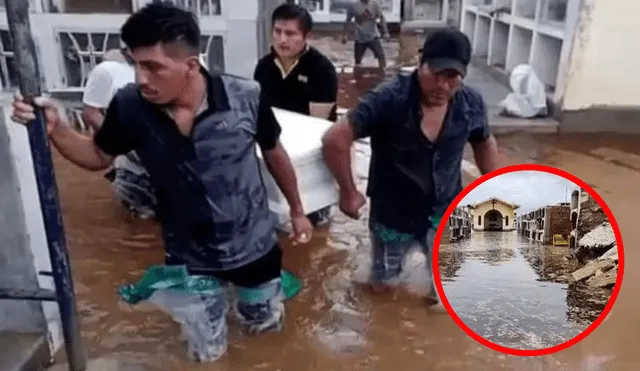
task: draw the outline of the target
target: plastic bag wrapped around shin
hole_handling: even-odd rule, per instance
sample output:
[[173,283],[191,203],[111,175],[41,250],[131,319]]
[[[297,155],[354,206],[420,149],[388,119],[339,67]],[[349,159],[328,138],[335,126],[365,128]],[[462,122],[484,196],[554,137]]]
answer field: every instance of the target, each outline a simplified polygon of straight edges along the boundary
[[225,288],[220,281],[213,277],[189,275],[186,266],[153,266],[148,269],[137,283],[120,287],[119,296],[126,302],[130,304],[136,304],[143,301],[147,301],[170,315],[174,320],[180,324],[182,336],[187,342],[189,358],[198,362],[213,362],[223,356],[227,348],[226,336],[228,331],[225,317],[228,310]]
[[227,349],[227,335],[228,331],[226,317],[228,310],[225,288],[221,287],[214,293],[196,295],[173,289],[161,289],[153,293],[148,301],[172,316],[174,320],[180,324],[181,332],[181,340],[186,341],[189,358],[197,362],[214,362],[223,356]]
[[[181,340],[187,342],[188,354],[191,359],[198,362],[214,362],[223,356],[227,349],[227,336],[228,330],[226,318],[229,308],[227,297],[227,290],[224,283],[211,276],[189,275],[186,266],[151,266],[137,283],[121,287],[118,292],[121,299],[126,302],[133,305],[146,301],[152,304],[170,315],[181,326]],[[296,295],[301,289],[301,281],[286,270],[281,273],[284,298],[290,298]]]

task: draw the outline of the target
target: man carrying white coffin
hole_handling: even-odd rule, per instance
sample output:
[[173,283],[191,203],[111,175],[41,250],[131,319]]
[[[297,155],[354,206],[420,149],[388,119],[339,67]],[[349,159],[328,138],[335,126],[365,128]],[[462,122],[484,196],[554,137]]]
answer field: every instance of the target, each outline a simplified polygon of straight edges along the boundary
[[[234,76],[208,72],[199,61],[200,28],[194,14],[167,2],[147,4],[131,15],[121,28],[121,36],[135,62],[137,84],[130,84],[118,90],[107,109],[103,123],[94,137],[88,137],[71,129],[54,104],[40,97],[34,102],[44,110],[49,138],[65,158],[82,168],[95,171],[107,169],[116,157],[135,150],[150,176],[158,199],[157,215],[161,225],[167,265],[185,266],[190,274],[211,276],[224,284],[233,284],[235,316],[250,334],[281,330],[284,324],[284,309],[281,275],[282,252],[275,229],[276,221],[268,206],[268,200],[256,151],[260,147],[267,168],[289,204],[295,242],[308,243],[313,228],[305,215],[300,199],[294,169],[280,139],[281,129],[272,111],[261,96],[258,82]],[[218,359],[227,351],[227,316],[229,301],[226,290],[216,290],[206,295],[197,295],[210,329],[198,329],[198,335],[207,334],[206,355],[209,360]],[[34,108],[16,96],[12,119],[27,125],[36,119]]]
[[427,268],[431,277],[431,294],[426,298],[429,304],[439,306],[440,302],[433,281],[431,256],[435,233],[440,218],[461,190],[461,164],[464,147],[468,142],[472,146],[478,167],[483,174],[503,166],[504,162],[499,153],[495,139],[490,132],[484,103],[481,94],[462,83],[471,57],[471,46],[467,37],[457,30],[443,29],[432,33],[425,42],[418,68],[411,76],[400,75],[368,92],[354,109],[327,131],[323,139],[323,153],[327,164],[340,186],[340,208],[348,217],[357,218],[367,199],[357,189],[353,180],[351,168],[350,149],[354,140],[370,136],[372,153],[367,194],[372,202],[369,221],[373,261],[371,282],[375,289],[384,289],[399,276],[406,253],[415,246],[421,247],[427,258]]
[[[336,121],[337,87],[338,83],[335,67],[331,61],[317,50],[308,44],[307,40],[312,28],[312,18],[310,14],[304,7],[293,4],[283,4],[274,10],[272,17],[272,47],[271,52],[259,61],[254,72],[254,79],[258,81],[271,106],[299,113]],[[309,219],[316,226],[328,222],[330,206],[309,215]]]

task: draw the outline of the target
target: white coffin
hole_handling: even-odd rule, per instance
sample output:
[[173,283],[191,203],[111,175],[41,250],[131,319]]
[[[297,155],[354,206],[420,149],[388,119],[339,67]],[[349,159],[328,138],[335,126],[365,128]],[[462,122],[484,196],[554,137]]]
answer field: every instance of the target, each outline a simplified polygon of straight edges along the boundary
[[[332,125],[330,121],[285,110],[273,108],[275,116],[282,128],[282,132],[280,140],[287,152],[293,164],[296,174],[303,208],[307,214],[338,203],[338,186],[322,158],[321,149],[321,138],[325,131]],[[281,221],[288,221],[289,205],[262,160],[262,153],[258,150],[258,155],[261,161],[261,169],[268,194],[270,210],[279,215]]]

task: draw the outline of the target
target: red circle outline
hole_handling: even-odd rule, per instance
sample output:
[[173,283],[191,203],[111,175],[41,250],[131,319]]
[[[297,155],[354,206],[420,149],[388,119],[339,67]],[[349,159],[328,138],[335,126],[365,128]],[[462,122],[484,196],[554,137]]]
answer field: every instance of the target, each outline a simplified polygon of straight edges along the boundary
[[563,343],[548,348],[528,350],[510,348],[494,343],[482,337],[476,333],[462,321],[460,317],[456,314],[445,295],[440,276],[439,265],[439,251],[443,232],[447,223],[440,223],[437,230],[433,246],[432,259],[433,275],[437,291],[447,312],[462,330],[479,343],[491,349],[505,354],[519,356],[540,356],[552,354],[568,348],[578,343],[594,331],[604,320],[610,312],[618,296],[622,284],[624,269],[624,251],[621,233],[617,222],[612,212],[601,196],[597,194],[593,188],[577,177],[565,171],[550,166],[538,164],[522,164],[509,166],[495,170],[480,177],[462,190],[448,207],[441,220],[447,220],[463,198],[474,189],[488,180],[503,174],[520,171],[536,171],[550,173],[564,178],[576,184],[584,190],[599,203],[609,220],[615,235],[618,248],[618,273],[611,297],[604,309],[597,319],[581,333],[575,337]]

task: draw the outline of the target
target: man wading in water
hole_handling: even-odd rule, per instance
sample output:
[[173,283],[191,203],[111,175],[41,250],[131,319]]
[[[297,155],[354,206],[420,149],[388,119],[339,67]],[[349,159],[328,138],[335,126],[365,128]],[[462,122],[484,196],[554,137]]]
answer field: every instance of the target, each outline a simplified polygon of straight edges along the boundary
[[433,282],[431,254],[437,223],[431,221],[443,215],[449,205],[461,190],[461,164],[464,146],[468,141],[472,145],[477,165],[483,174],[504,166],[495,139],[490,133],[485,105],[480,94],[462,83],[471,55],[471,46],[467,36],[456,30],[445,29],[434,32],[425,42],[418,68],[411,76],[400,75],[368,92],[354,109],[327,131],[323,139],[323,151],[325,159],[340,187],[340,208],[348,217],[357,218],[367,199],[356,188],[352,175],[350,150],[354,140],[370,136],[372,153],[367,194],[371,198],[370,225],[372,249],[372,265],[371,284],[377,290],[385,289],[401,274],[403,260],[408,250],[419,244],[427,256],[427,269],[431,277],[430,294],[427,299],[429,305],[441,304]]
[[[274,10],[272,17],[272,51],[260,60],[255,68],[254,77],[261,85],[265,96],[272,106],[291,111],[335,121],[338,83],[335,67],[329,59],[307,43],[307,39],[311,31],[313,23],[311,15],[304,7],[292,4],[283,4]],[[327,207],[308,216],[315,226],[328,223],[331,208]]]
[[[241,322],[251,333],[282,329],[284,315],[280,278],[282,253],[275,230],[276,218],[268,209],[267,196],[261,177],[256,145],[260,146],[267,166],[289,203],[296,242],[306,243],[313,229],[302,209],[293,167],[279,140],[280,128],[270,109],[260,97],[260,88],[257,82],[227,75],[210,74],[201,65],[199,59],[200,30],[195,15],[167,3],[153,3],[132,14],[122,27],[121,36],[135,62],[137,84],[131,84],[118,91],[108,108],[102,125],[94,138],[81,135],[68,127],[52,103],[42,99],[35,100],[45,111],[49,135],[53,143],[68,160],[88,170],[102,170],[111,165],[114,157],[135,150],[149,174],[158,196],[157,214],[163,228],[167,264],[185,264],[192,274],[210,275],[235,286],[238,298],[236,312]],[[227,348],[226,299],[223,291],[203,298],[215,338],[206,340],[215,350],[215,358],[221,357]],[[26,124],[35,119],[33,107],[18,98],[14,103],[13,120]]]

